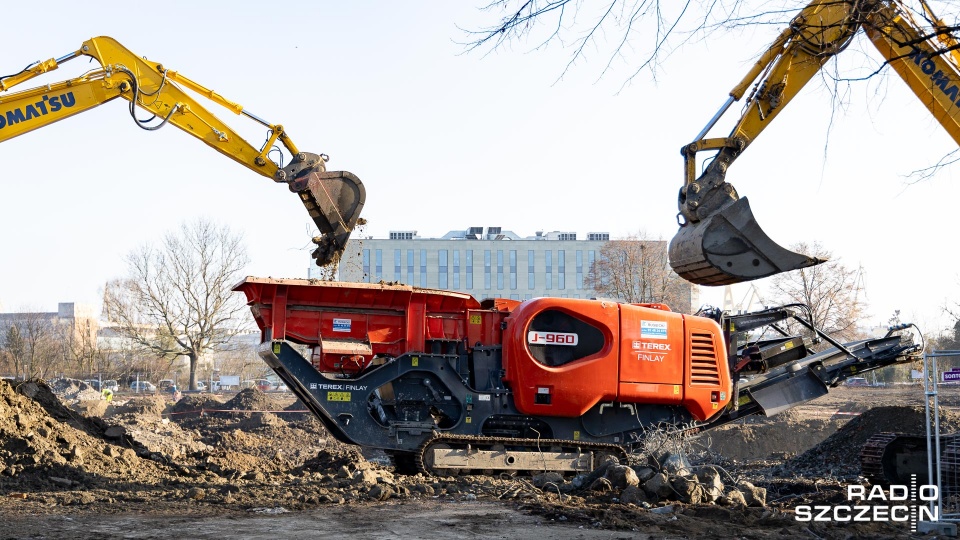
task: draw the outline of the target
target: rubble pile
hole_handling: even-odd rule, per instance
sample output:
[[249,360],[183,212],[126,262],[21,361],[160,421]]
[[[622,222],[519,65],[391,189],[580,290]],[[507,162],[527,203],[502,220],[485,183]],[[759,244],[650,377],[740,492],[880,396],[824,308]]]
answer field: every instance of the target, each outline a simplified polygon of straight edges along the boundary
[[[588,474],[562,476],[556,473],[487,476],[464,474],[442,477],[397,474],[385,454],[376,460],[330,437],[317,419],[301,412],[304,405],[288,394],[266,394],[256,389],[243,390],[229,399],[207,394],[188,394],[174,404],[166,393],[111,402],[102,416],[84,416],[75,409],[93,411],[82,399],[68,408],[46,383],[32,381],[15,387],[0,380],[0,497],[11,502],[6,511],[41,514],[93,507],[98,514],[161,511],[168,514],[245,512],[266,506],[292,512],[332,504],[370,504],[422,499],[459,502],[482,501],[507,504],[549,520],[580,522],[593,527],[632,528],[645,523],[674,529],[677,516],[723,521],[725,527],[795,527],[779,498],[784,494],[770,472],[735,470],[722,460],[689,462],[684,453],[687,440],[675,434],[654,433],[643,453],[631,455],[629,464],[607,459]],[[781,428],[797,431],[800,419]],[[703,532],[686,521],[692,536]]]
[[761,507],[766,504],[766,490],[745,480],[738,481],[718,467],[707,465],[695,467],[690,465],[681,454],[668,454],[655,459],[649,457],[646,463],[630,465],[622,464],[613,458],[603,463],[589,474],[577,476],[566,482],[561,474],[550,472],[532,477],[532,484],[546,493],[575,494],[601,502],[605,500],[648,508],[661,507],[677,502],[689,505],[716,504],[727,506],[752,506]]
[[206,411],[210,411],[223,409],[224,405],[221,399],[213,394],[190,394],[183,396],[180,400],[173,404],[170,410],[170,417],[179,422],[189,419],[202,417]]
[[[110,427],[98,419],[86,419],[61,404],[48,385],[30,380],[15,387],[7,382],[0,382],[0,475],[3,479],[3,491],[9,492],[69,490],[79,486],[99,488],[108,486],[126,488],[133,484],[152,483],[159,479],[175,476],[158,464],[146,462],[119,438],[112,440],[107,435]],[[77,497],[82,502],[92,502],[97,499],[88,495]]]
[[[479,476],[429,477],[422,475],[395,475],[391,468],[366,460],[358,449],[330,439],[317,419],[287,420],[286,412],[302,410],[298,401],[285,407],[272,396],[255,389],[243,390],[225,403],[209,395],[188,395],[176,403],[168,403],[164,395],[142,396],[109,406],[104,418],[87,418],[64,406],[44,383],[28,383],[17,389],[2,382],[5,421],[0,430],[4,474],[25,487],[57,499],[59,487],[81,490],[113,489],[117,481],[135,480],[142,486],[154,486],[162,490],[174,485],[203,483],[206,498],[239,503],[278,497],[288,506],[424,496],[524,500],[577,497],[585,503],[618,501],[647,509],[677,501],[686,504],[737,504],[763,506],[764,491],[747,483],[724,482],[719,471],[708,467],[695,470],[680,458],[667,456],[643,465],[629,465],[608,461],[589,474],[566,478],[550,472],[533,477],[491,478]],[[51,485],[40,477],[62,475],[69,483]],[[217,411],[199,415],[200,409]]]
[[79,401],[96,400],[100,400],[100,392],[85,382],[80,380],[64,378],[65,379],[59,379],[48,384],[51,391],[54,394],[65,404],[70,405]]
[[[864,443],[876,433],[889,432],[918,435],[926,434],[925,408],[917,406],[880,406],[869,409],[852,419],[834,434],[812,448],[784,463],[783,469],[788,472],[810,476],[854,477],[859,475],[859,453]],[[960,431],[960,415],[944,408],[940,415],[942,433],[952,433]]]

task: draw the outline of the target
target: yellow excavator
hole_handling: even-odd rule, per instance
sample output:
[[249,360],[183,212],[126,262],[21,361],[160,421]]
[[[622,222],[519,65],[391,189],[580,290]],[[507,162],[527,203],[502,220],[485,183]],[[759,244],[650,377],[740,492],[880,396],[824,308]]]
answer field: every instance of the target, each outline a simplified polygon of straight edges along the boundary
[[[746,197],[739,197],[733,186],[725,181],[726,172],[733,162],[817,73],[829,59],[845,50],[860,30],[864,31],[876,48],[956,142],[960,144],[960,47],[951,29],[935,16],[927,3],[919,0],[924,13],[912,13],[902,2],[895,0],[812,0],[792,21],[733,90],[724,104],[693,141],[681,149],[685,165],[684,185],[679,192],[679,230],[669,245],[669,261],[675,272],[692,283],[712,286],[740,283],[818,264],[824,260],[789,251],[771,240],[756,222]],[[704,138],[734,102],[739,101],[749,90],[742,116],[728,137]],[[698,154],[705,151],[717,151],[700,175],[696,175]]]
[[[119,98],[129,101],[129,112],[136,125],[146,130],[156,130],[168,124],[174,125],[212,148],[261,175],[288,186],[300,199],[320,232],[313,240],[317,247],[311,254],[319,266],[334,264],[338,260],[352,231],[357,224],[365,199],[365,188],[356,176],[346,171],[326,171],[328,156],[300,151],[281,125],[267,122],[234,102],[159,63],[136,55],[110,37],[96,37],[83,42],[79,49],[61,57],[31,64],[15,74],[0,77],[0,143]],[[242,115],[267,128],[267,139],[260,148],[255,148],[194,98],[194,93],[238,115]],[[84,56],[97,60],[100,67],[74,78],[18,92],[9,92],[11,88],[58,68],[66,62]],[[284,166],[278,142],[289,152],[289,162]],[[147,111],[150,116],[138,119],[137,107]],[[281,163],[271,159],[278,151]]]

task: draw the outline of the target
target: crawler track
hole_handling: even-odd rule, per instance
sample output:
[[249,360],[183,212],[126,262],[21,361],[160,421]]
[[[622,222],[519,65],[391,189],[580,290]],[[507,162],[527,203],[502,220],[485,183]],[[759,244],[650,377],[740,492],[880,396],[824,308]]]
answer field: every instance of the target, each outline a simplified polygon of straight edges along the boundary
[[883,463],[883,455],[889,444],[897,438],[897,434],[885,432],[874,434],[863,446],[860,452],[861,474],[871,482],[871,484],[878,485],[890,483],[890,479],[885,478]]
[[[560,472],[570,472],[570,469],[559,469],[551,467],[547,454],[552,453],[569,454],[572,458],[586,459],[583,471],[588,472],[606,456],[614,456],[622,463],[626,462],[627,454],[624,448],[615,444],[586,442],[556,439],[524,439],[500,437],[449,435],[441,435],[424,442],[415,454],[414,460],[417,470],[425,474],[440,476],[449,476],[474,471],[485,474],[504,472],[556,470]],[[499,465],[488,461],[480,468],[469,467],[463,468],[435,467],[432,450],[440,448],[461,451],[465,454],[481,452],[494,453],[499,458]],[[533,463],[528,467],[521,466],[523,463]]]

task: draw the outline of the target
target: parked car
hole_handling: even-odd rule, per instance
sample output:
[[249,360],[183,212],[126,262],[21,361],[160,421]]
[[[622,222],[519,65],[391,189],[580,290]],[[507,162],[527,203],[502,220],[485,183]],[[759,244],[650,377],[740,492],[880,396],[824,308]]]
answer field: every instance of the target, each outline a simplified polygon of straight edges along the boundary
[[268,391],[273,390],[274,386],[269,380],[265,379],[254,379],[252,380],[246,380],[241,382],[241,388],[256,388],[264,392]]
[[154,384],[148,381],[135,381],[130,384],[130,390],[137,392],[156,392],[157,388]]
[[87,380],[82,381],[85,383],[94,389],[94,390],[99,391],[101,390],[101,382],[97,379],[91,379]]
[[175,385],[175,381],[171,379],[162,379],[157,383],[157,387],[159,391],[168,391]]
[[119,385],[117,381],[111,379],[102,381],[102,385],[101,390],[109,390],[112,392],[119,392]]

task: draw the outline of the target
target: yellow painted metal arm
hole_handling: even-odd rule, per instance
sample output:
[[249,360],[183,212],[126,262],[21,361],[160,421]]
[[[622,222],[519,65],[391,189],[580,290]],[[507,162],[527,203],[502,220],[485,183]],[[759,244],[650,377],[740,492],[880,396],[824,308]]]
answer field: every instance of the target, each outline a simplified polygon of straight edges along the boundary
[[[808,4],[733,90],[724,105],[692,142],[681,149],[684,160],[684,184],[678,195],[680,229],[669,244],[670,265],[678,274],[695,283],[709,285],[736,283],[769,276],[818,264],[824,260],[790,252],[772,241],[759,226],[745,197],[741,198],[725,177],[729,166],[818,72],[829,58],[842,52],[862,27],[887,62],[901,77],[955,141],[960,144],[960,57],[957,39],[921,0],[932,30],[924,33],[900,0],[814,0]],[[734,102],[739,100],[752,85],[741,117],[729,137],[706,138],[707,133]],[[716,149],[716,154],[698,177],[696,160],[699,152]]]
[[[19,92],[0,93],[0,142],[42,127],[121,97],[157,117],[155,124],[169,123],[251,170],[276,181],[286,181],[277,164],[267,157],[277,140],[294,156],[304,157],[286,134],[281,125],[271,124],[245,111],[242,106],[158,63],[139,57],[110,37],[96,37],[84,42],[79,50],[58,60],[51,59],[37,64],[19,73],[0,80],[0,90],[6,90],[42,74],[56,69],[64,62],[80,56],[90,56],[100,63],[100,68],[78,78]],[[270,132],[266,143],[260,148],[254,147],[205,107],[185,89],[198,94],[238,115],[244,115],[265,126]]]
[[[365,188],[357,176],[347,171],[325,171],[326,155],[299,151],[282,126],[265,121],[214,91],[156,62],[137,56],[110,37],[96,37],[84,42],[80,49],[62,57],[36,63],[14,74],[0,77],[0,143],[93,108],[119,97],[129,101],[129,112],[137,126],[150,131],[171,124],[236,162],[261,175],[286,184],[302,203],[320,233],[312,241],[318,246],[311,254],[319,266],[338,262],[365,203]],[[254,147],[200,103],[194,95],[200,96],[238,115],[245,116],[270,130],[265,143],[259,148]],[[99,67],[73,79],[17,92],[10,89],[57,68],[64,63],[81,56],[87,56],[99,61]],[[282,166],[268,158],[278,141],[290,153],[290,160]],[[148,111],[152,116],[142,120],[135,114],[138,108]]]
[[939,27],[932,33],[924,33],[904,8],[896,9],[899,3],[891,2],[872,12],[866,13],[864,29],[872,42],[898,74],[955,141],[960,145],[960,69],[957,64],[956,50],[945,50],[933,40],[936,39],[947,46],[956,47],[956,41],[951,34],[944,32],[942,23],[935,19]]
[[123,91],[130,89],[130,84],[126,81],[103,80],[101,72],[92,77],[84,77],[21,92],[3,97],[0,101],[0,142],[4,141],[85,111],[119,97]]
[[[702,150],[722,149],[715,162],[717,167],[725,168],[762,132],[783,109],[820,70],[826,61],[845,47],[859,28],[850,3],[833,0],[814,0],[803,9],[758,60],[744,78],[730,91],[730,99],[718,115],[714,117],[693,143],[684,148],[685,166],[685,185],[694,182],[696,175],[696,154]],[[748,97],[740,121],[726,138],[702,139],[731,103],[740,99],[752,85],[753,89]]]

